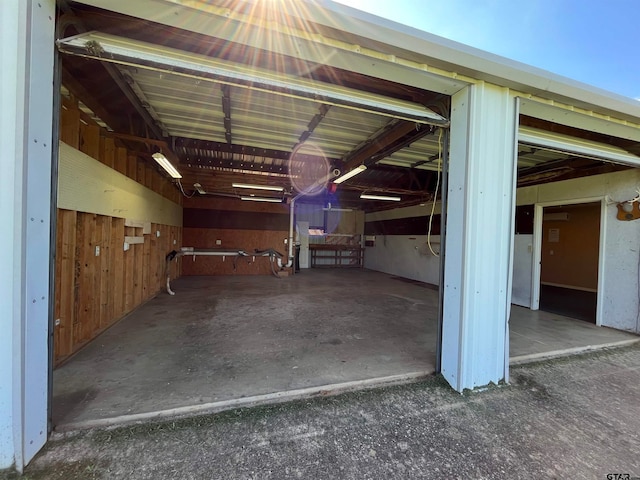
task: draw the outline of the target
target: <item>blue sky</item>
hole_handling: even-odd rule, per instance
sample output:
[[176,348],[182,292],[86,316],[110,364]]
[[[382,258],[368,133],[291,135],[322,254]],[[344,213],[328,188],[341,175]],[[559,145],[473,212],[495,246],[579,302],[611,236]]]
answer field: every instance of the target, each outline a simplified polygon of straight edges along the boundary
[[640,0],[383,0],[335,0],[361,10],[487,51],[559,74],[631,98],[640,99]]

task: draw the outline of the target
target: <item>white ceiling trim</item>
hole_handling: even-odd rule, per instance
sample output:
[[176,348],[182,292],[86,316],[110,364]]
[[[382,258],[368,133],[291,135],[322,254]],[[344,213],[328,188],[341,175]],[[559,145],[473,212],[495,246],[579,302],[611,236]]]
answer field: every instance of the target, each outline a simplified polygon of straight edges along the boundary
[[523,144],[542,147],[554,151],[561,153],[570,153],[585,157],[613,162],[637,167],[640,166],[640,157],[632,154],[621,148],[592,141],[536,129],[528,127],[519,126],[518,141]]
[[175,75],[200,78],[219,83],[322,103],[419,123],[439,125],[448,125],[448,120],[422,105],[370,93],[315,81],[286,74],[213,59],[209,57],[171,48],[93,31],[56,41],[62,52],[124,65],[130,65],[148,69],[168,72]]

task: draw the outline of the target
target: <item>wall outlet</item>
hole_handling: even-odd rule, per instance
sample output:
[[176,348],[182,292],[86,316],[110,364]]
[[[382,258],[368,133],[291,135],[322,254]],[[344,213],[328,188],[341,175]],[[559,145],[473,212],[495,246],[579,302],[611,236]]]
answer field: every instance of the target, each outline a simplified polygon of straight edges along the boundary
[[95,248],[95,255],[96,257],[100,256],[100,246],[96,245]]
[[129,243],[125,242],[124,243],[124,251],[128,251],[130,247]]
[[221,243],[222,243],[220,239],[217,239],[216,241],[216,245],[221,245]]
[[158,239],[161,235],[161,232],[159,231],[160,230],[156,231],[156,236]]

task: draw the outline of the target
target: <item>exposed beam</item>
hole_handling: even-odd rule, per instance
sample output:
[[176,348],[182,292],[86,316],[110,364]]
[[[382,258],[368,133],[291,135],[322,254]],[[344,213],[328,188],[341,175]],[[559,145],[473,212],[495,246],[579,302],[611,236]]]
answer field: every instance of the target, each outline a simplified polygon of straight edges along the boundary
[[[144,122],[148,130],[158,139],[163,138],[163,133],[150,114],[144,107],[132,89],[123,77],[116,65],[106,62],[102,62],[102,65],[109,75],[119,88]],[[80,19],[72,25],[80,33],[86,33],[88,30]],[[66,2],[61,2],[61,7],[66,14],[73,14],[73,12]],[[88,105],[83,99],[83,103]]]
[[85,105],[96,115],[109,126],[112,130],[118,130],[122,128],[122,120],[108,112],[93,96],[84,86],[81,82],[80,82],[62,65],[62,83],[76,99],[80,100]]
[[299,138],[297,143],[293,147],[293,152],[301,145],[311,136],[314,131],[324,118],[332,105],[324,104],[319,105],[319,112],[316,114],[314,116],[307,126],[307,130],[302,133]]
[[[402,121],[397,121],[393,120],[380,132],[369,139],[358,149],[348,154],[344,161],[344,172],[347,172],[363,163],[367,160],[387,147],[416,129],[416,125],[414,122]],[[381,157],[377,161],[381,160]]]
[[129,141],[166,148],[167,149],[171,149],[166,141],[147,138],[134,135],[120,133],[114,132],[109,132],[109,136],[125,141]]
[[226,84],[223,84],[220,86],[222,94],[222,107],[224,118],[225,138],[228,145],[232,145],[231,113],[231,107],[230,86]]
[[[273,159],[285,161],[291,157],[291,152],[237,144],[230,145],[226,143],[206,140],[200,140],[182,137],[174,137],[173,145],[177,153],[181,159],[182,163],[198,163],[203,162],[208,163],[209,160],[215,160],[228,159],[230,154],[241,156],[252,157],[260,159]],[[317,160],[320,157],[297,152],[296,159],[301,162]],[[341,164],[339,159],[327,159],[332,165],[337,166]],[[205,156],[200,152],[206,152]]]

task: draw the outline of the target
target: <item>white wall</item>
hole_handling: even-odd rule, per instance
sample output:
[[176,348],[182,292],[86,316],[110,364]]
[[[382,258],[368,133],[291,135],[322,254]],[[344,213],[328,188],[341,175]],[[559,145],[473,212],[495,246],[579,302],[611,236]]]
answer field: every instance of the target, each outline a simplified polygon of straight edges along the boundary
[[[638,322],[639,261],[640,257],[640,220],[628,222],[616,220],[617,209],[614,203],[607,207],[605,229],[605,256],[603,278],[604,290],[602,298],[604,298],[602,325],[624,330],[640,333]],[[609,196],[613,200],[625,200],[636,196],[635,190],[640,188],[640,169],[575,179],[536,186],[518,188],[517,193],[517,205],[562,201],[571,202],[577,199]],[[437,284],[439,276],[437,259],[421,254],[426,237],[388,236],[376,236],[376,247],[367,247],[365,253],[365,267],[374,270],[430,283]],[[514,304],[527,307],[531,306],[532,270],[532,255],[533,235],[516,235],[514,243],[514,264],[512,298]],[[366,215],[366,221],[370,221],[426,215],[425,207],[410,207]]]
[[60,146],[58,196],[58,208],[122,218],[138,221],[155,223],[174,226],[182,226],[183,212],[182,206],[173,202],[135,181],[61,141]]
[[[605,243],[604,269],[601,273],[603,289],[601,296],[604,300],[602,307],[602,325],[624,330],[640,333],[638,318],[640,305],[638,299],[639,286],[640,244],[640,220],[632,221],[620,221],[616,219],[617,209],[615,204],[611,203],[606,208],[606,216],[603,228]],[[583,198],[608,197],[613,200],[622,201],[633,198],[640,187],[640,169],[636,169],[602,175],[581,178],[519,189],[517,193],[517,205],[553,202],[570,202]],[[523,296],[531,295],[531,280],[524,277],[517,282],[514,274],[514,291],[519,290]],[[515,264],[525,263],[529,254],[520,251],[518,258],[513,260]]]
[[[427,245],[427,236],[377,235],[374,247],[365,247],[364,264],[365,268],[436,285],[439,285],[439,257],[434,256],[430,251]],[[433,250],[438,254],[440,249],[440,236],[432,236],[431,243]]]
[[[414,217],[425,217],[425,235],[377,235],[374,247],[365,247],[364,264],[365,268],[436,285],[439,284],[439,257],[434,256],[430,251],[427,244],[428,217],[433,204],[429,203],[421,206],[406,207],[367,214],[365,218],[366,222],[389,220]],[[431,246],[435,253],[439,254],[440,248],[440,236],[431,235]],[[435,214],[440,214],[440,202],[435,205]]]
[[529,308],[531,304],[531,294],[533,247],[533,234],[516,234],[514,241],[514,257],[513,272],[512,295],[511,302],[517,305]]

